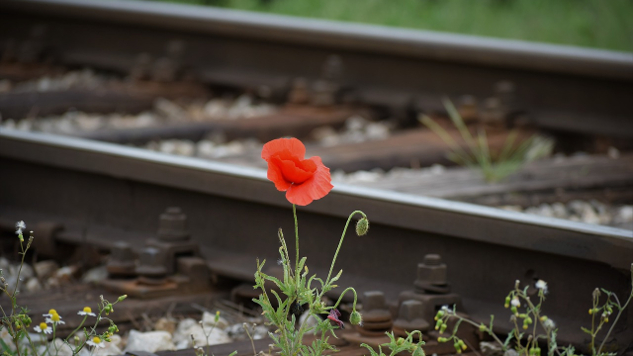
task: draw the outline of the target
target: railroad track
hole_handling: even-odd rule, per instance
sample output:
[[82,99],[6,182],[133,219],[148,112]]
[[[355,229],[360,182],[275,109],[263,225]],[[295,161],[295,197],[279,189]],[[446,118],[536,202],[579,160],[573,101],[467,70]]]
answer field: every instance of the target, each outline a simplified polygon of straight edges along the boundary
[[[405,126],[413,119],[411,112],[443,112],[440,97],[470,95],[483,104],[485,114],[511,121],[525,118],[547,130],[631,139],[633,127],[626,101],[632,96],[633,61],[628,54],[479,39],[401,30],[290,19],[165,4],[31,1],[0,3],[1,43],[5,60],[14,68],[41,68],[54,64],[92,67],[135,77],[141,84],[126,92],[114,85],[100,101],[98,93],[76,93],[71,103],[87,106],[121,101],[127,110],[139,111],[151,104],[153,95],[169,91],[171,96],[204,92],[206,85],[254,90],[274,102],[296,89],[297,78],[302,77],[317,94],[318,110],[334,105],[338,109],[310,115],[336,126],[347,116],[336,110],[388,109]],[[328,197],[299,210],[304,246],[315,272],[327,269],[338,229],[349,212],[360,208],[369,215],[372,225],[370,236],[352,241],[343,248],[340,266],[347,272],[342,283],[355,286],[359,292],[381,290],[389,302],[395,302],[402,291],[411,290],[417,267],[428,254],[439,254],[448,268],[447,281],[462,299],[465,311],[478,321],[487,322],[490,314],[505,315],[502,300],[517,279],[528,285],[541,278],[551,285],[546,310],[560,327],[559,341],[587,347],[579,327],[587,323],[586,313],[593,289],[600,286],[623,296],[628,293],[633,249],[633,232],[626,230],[543,218],[467,204],[357,186],[338,185]],[[276,259],[275,230],[291,231],[290,206],[266,179],[263,170],[170,156],[112,144],[65,137],[0,130],[0,214],[3,222],[21,220],[49,223],[43,251],[66,253],[60,246],[90,245],[112,251],[116,240],[126,240],[137,253],[156,232],[158,216],[168,207],[179,206],[187,215],[189,229],[211,275],[251,283],[256,257]],[[86,134],[105,141],[145,140],[157,133],[153,130]],[[629,308],[613,341],[620,350],[630,348],[633,313]],[[28,106],[29,95],[15,96],[0,96],[0,104],[18,113]],[[288,133],[237,124],[229,129],[275,136]],[[37,94],[51,104],[42,107],[56,113],[56,100],[67,100],[68,95]],[[509,321],[498,318],[500,330],[509,331]],[[193,135],[215,127],[197,127]],[[185,137],[192,135],[190,128],[180,129]],[[32,73],[17,71],[12,74],[26,77]]]

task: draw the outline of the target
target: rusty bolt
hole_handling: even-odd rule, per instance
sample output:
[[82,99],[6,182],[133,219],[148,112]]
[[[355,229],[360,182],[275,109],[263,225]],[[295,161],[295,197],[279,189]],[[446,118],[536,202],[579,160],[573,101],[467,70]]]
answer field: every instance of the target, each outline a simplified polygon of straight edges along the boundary
[[417,270],[417,278],[414,284],[416,291],[421,292],[427,291],[434,286],[447,286],[447,266],[443,263],[440,255],[434,254],[427,254],[424,258],[424,262],[419,264]]
[[368,311],[378,309],[386,309],[386,303],[384,293],[380,291],[367,291],[362,295],[364,296],[363,301],[363,310]]
[[136,57],[135,62],[129,73],[130,77],[135,80],[144,80],[149,78],[152,64],[153,63],[153,59],[151,55],[147,53],[141,53]]
[[402,331],[409,331],[416,330],[425,331],[429,329],[430,324],[423,317],[423,306],[422,302],[415,300],[407,300],[401,303],[398,313],[398,317],[394,324],[394,330],[398,329]]
[[179,207],[169,207],[164,213],[160,215],[159,223],[158,236],[159,240],[171,242],[176,241],[184,241],[189,239],[190,233],[187,227],[187,217],[181,210]]
[[[513,103],[515,96],[515,86],[513,82],[509,81],[500,81],[495,84],[493,89],[495,93],[495,97],[498,97],[504,106],[509,106]],[[508,109],[510,108],[505,107]]]
[[288,95],[288,102],[292,104],[306,104],[309,102],[309,98],[310,94],[309,93],[307,81],[303,78],[295,78],[292,83],[292,87]]
[[111,251],[110,258],[107,264],[107,270],[110,276],[110,277],[127,276],[135,275],[135,256],[131,247],[128,243],[121,241],[117,241],[114,245]]
[[483,108],[482,112],[480,116],[483,123],[488,124],[499,126],[505,123],[506,111],[504,106],[500,98],[496,97],[491,97],[484,100],[483,104]]
[[311,101],[311,105],[324,107],[325,106],[331,106],[336,104],[336,93],[338,90],[338,86],[331,82],[323,80],[319,80],[314,83],[313,88],[313,93]]
[[343,63],[341,57],[337,55],[329,55],[326,59],[323,65],[322,70],[322,79],[329,81],[337,81],[341,77],[343,70]]
[[362,304],[363,302],[363,317],[365,324],[377,322],[382,322],[391,321],[392,317],[389,311],[387,306],[385,297],[383,292],[379,291],[368,291],[363,293]]
[[402,319],[407,321],[411,321],[417,319],[422,318],[422,302],[415,300],[407,300],[402,303],[399,309],[398,319]]
[[470,95],[464,95],[459,99],[458,104],[458,109],[462,119],[466,122],[474,121],[479,116],[478,109],[478,104],[477,100],[474,96]]
[[146,247],[141,252],[139,260],[139,265],[136,269],[136,272],[139,276],[140,281],[147,284],[162,284],[167,273],[167,270],[165,266],[165,261],[164,254],[158,248],[152,247]]

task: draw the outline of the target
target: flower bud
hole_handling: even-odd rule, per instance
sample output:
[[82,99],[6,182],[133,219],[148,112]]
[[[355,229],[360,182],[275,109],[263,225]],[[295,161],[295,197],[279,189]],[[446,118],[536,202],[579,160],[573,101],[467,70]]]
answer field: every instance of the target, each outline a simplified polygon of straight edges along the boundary
[[511,300],[510,296],[508,296],[505,298],[504,307],[507,308],[508,308]]
[[360,313],[355,310],[351,313],[350,318],[350,323],[353,325],[361,325],[362,323],[362,317]]
[[479,331],[484,332],[486,332],[487,328],[483,323],[481,325],[480,323],[479,330]]
[[117,302],[120,302],[126,299],[127,297],[127,295],[122,295],[118,297]]
[[437,320],[437,321],[434,329],[436,330],[440,330],[439,329],[444,323],[442,319],[441,319]]
[[357,222],[356,227],[356,234],[359,236],[363,236],[367,234],[369,227],[369,223],[367,217],[363,217]]
[[441,332],[439,333],[444,333],[447,327],[447,324],[443,323],[445,324],[442,324],[439,331]]
[[443,337],[438,337],[438,342],[442,343],[447,341],[447,338]]

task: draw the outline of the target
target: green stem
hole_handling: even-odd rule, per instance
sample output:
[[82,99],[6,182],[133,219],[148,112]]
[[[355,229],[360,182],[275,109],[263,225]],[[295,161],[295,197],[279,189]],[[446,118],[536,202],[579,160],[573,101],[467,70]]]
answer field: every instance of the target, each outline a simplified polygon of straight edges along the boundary
[[331,275],[334,268],[335,263],[343,242],[348,227],[350,222],[354,215],[359,214],[361,214],[363,218],[367,218],[364,212],[363,212],[359,210],[354,210],[349,216],[346,223],[342,234],[336,251],[333,258],[329,272],[324,285],[328,285],[330,280]]
[[339,298],[335,304],[334,303],[333,309],[336,309],[342,300],[342,299],[347,292],[351,290],[352,291],[354,295],[353,310],[356,310],[357,297],[357,293],[353,287],[348,287],[340,294]]
[[[619,309],[618,313],[610,328],[609,329],[598,350],[598,354],[600,354],[606,340],[608,340],[610,335],[624,310],[625,309],[626,309],[629,303],[633,298],[633,288],[624,306],[620,307],[620,304],[618,300],[618,305]],[[616,302],[617,300],[617,296],[613,295],[616,297]]]
[[296,244],[296,255],[295,272],[295,276],[299,276],[299,271],[298,269],[300,256],[299,258],[299,241],[298,222],[296,208],[296,204],[293,204],[293,211],[295,228]]
[[69,339],[82,327],[87,319],[88,315],[85,315],[82,321],[78,327],[70,333],[68,337],[65,340],[68,342]]
[[592,310],[592,327],[591,342],[591,346],[592,354],[594,355],[596,354],[595,343],[595,337],[597,333],[597,331],[595,331],[595,315],[596,313],[594,312],[597,306],[598,302],[597,303],[597,298],[593,297]]

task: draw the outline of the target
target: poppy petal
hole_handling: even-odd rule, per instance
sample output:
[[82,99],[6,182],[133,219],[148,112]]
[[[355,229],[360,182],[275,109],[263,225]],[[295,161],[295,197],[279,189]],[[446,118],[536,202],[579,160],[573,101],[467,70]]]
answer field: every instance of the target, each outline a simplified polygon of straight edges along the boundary
[[301,141],[295,138],[279,138],[266,143],[263,147],[261,156],[263,160],[269,161],[270,157],[282,151],[287,150],[291,152],[293,156],[297,157],[299,160],[303,160],[305,155],[305,147]]
[[308,158],[316,164],[316,170],[311,178],[300,184],[295,184],[289,187],[286,194],[287,201],[300,206],[305,206],[309,204],[314,200],[322,198],[330,192],[333,187],[331,183],[330,169],[324,166],[319,156]]
[[274,183],[276,188],[280,191],[285,191],[292,186],[292,183],[285,180],[282,173],[281,169],[273,162],[269,162],[268,165],[267,178]]
[[276,155],[270,158],[270,162],[275,164],[280,170],[283,176],[286,181],[291,182],[295,184],[299,184],[303,183],[309,179],[313,176],[316,169],[316,165],[310,160],[305,160],[312,164],[306,164],[302,162],[291,160],[285,160],[279,159]]

